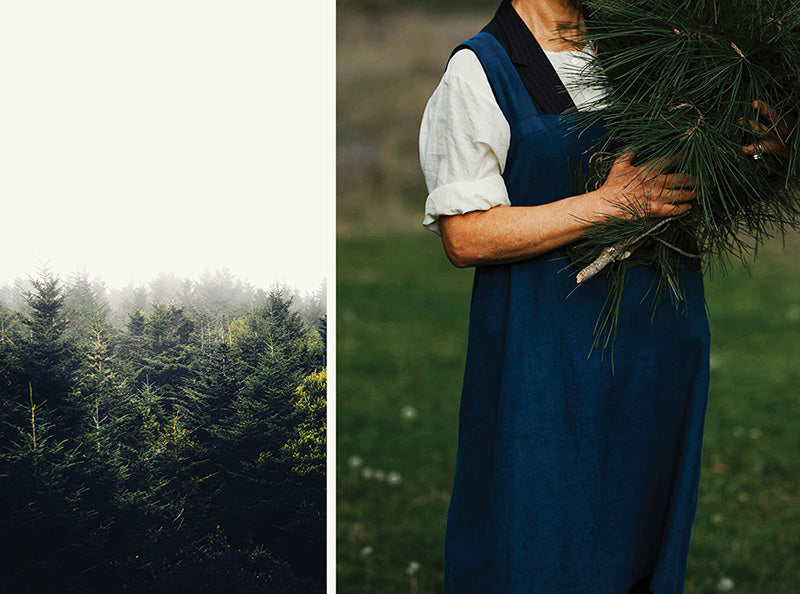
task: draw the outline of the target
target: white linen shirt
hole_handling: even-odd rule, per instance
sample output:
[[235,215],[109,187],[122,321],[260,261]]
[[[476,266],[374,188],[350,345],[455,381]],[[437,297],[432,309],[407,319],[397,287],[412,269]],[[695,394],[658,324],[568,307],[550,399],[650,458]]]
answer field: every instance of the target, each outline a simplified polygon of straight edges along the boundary
[[[440,235],[439,216],[461,214],[510,204],[506,187],[502,177],[510,142],[510,128],[496,100],[480,61],[472,50],[464,48],[455,53],[450,60],[440,83],[426,105],[421,124],[419,143],[421,165],[429,193],[426,203],[423,226]],[[544,51],[578,109],[584,109],[600,98],[600,92],[581,83],[581,68],[594,53],[588,44],[583,50],[556,52]]]

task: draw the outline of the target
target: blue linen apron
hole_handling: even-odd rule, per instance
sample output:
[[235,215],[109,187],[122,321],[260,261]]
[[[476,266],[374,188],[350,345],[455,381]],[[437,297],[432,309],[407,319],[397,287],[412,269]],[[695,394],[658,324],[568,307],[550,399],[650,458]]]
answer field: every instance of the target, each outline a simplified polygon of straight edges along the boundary
[[[458,454],[447,525],[444,590],[448,594],[576,594],[626,594],[632,585],[653,574],[650,587],[655,594],[682,593],[689,540],[697,502],[701,446],[708,387],[709,333],[699,266],[690,262],[679,277],[686,299],[679,310],[667,297],[654,312],[651,301],[658,274],[644,265],[631,269],[624,292],[612,372],[609,353],[591,352],[594,326],[606,295],[607,283],[603,274],[583,283],[577,291],[562,249],[521,262],[476,268],[472,295],[467,358],[460,412]],[[586,166],[601,129],[578,135],[568,131],[568,116],[538,114],[505,50],[491,34],[483,32],[464,43],[477,54],[512,133],[504,176],[512,206],[533,206],[571,196],[577,162]]]

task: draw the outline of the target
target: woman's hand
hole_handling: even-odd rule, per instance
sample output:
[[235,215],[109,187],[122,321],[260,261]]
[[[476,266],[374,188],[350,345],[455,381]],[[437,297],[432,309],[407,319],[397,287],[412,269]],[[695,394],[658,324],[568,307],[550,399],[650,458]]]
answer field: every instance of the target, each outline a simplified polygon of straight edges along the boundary
[[696,198],[693,182],[690,175],[683,173],[657,173],[673,165],[675,160],[661,164],[651,163],[635,167],[632,163],[633,154],[629,153],[617,158],[613,165],[605,182],[598,191],[606,204],[601,210],[609,215],[625,218],[636,218],[641,216],[662,217],[683,214],[691,208],[690,202]]
[[757,100],[752,105],[758,109],[761,116],[769,125],[760,121],[748,120],[747,125],[753,132],[761,137],[757,142],[743,146],[744,154],[759,156],[764,153],[772,153],[785,158],[789,157],[789,150],[785,143],[791,128],[790,123],[763,101]]

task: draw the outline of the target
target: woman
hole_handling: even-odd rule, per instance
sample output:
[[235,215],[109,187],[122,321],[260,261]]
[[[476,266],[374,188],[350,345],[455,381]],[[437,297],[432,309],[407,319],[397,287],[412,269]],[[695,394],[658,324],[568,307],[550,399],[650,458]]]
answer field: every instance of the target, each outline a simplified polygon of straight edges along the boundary
[[[595,129],[581,135],[569,132],[569,116],[558,115],[573,106],[582,109],[597,98],[581,84],[575,67],[593,48],[573,49],[582,23],[580,6],[568,0],[504,0],[490,24],[453,53],[442,81],[426,107],[420,134],[421,160],[429,190],[424,226],[440,234],[448,257],[457,267],[476,266],[470,317],[469,342],[460,413],[458,456],[446,536],[445,585],[446,593],[682,593],[691,528],[696,508],[702,434],[708,389],[709,336],[700,271],[696,261],[687,261],[679,279],[687,300],[679,307],[667,299],[653,312],[650,295],[657,281],[654,271],[644,266],[633,268],[626,283],[612,367],[610,355],[591,349],[594,325],[608,290],[602,275],[584,282],[577,291],[561,248],[581,235],[591,222],[643,210],[656,218],[689,211],[696,194],[688,175],[652,174],[632,164],[630,155],[616,160],[603,187],[585,194],[576,189],[577,172],[585,167],[603,130]],[[745,151],[785,149],[771,137]]]

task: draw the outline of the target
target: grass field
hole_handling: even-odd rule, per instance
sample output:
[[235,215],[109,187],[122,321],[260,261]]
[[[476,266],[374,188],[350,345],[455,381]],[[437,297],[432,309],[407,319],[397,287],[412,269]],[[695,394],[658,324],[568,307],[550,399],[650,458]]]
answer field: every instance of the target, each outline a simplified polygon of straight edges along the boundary
[[[338,243],[337,462],[337,591],[341,593],[437,593],[442,587],[444,523],[455,456],[457,411],[464,356],[471,272],[449,267],[434,236],[341,239]],[[783,250],[772,244],[763,249],[749,274],[737,266],[724,278],[711,278],[706,286],[712,330],[712,372],[699,505],[691,546],[686,592],[797,593],[800,582],[800,277],[800,245],[795,238]]]

